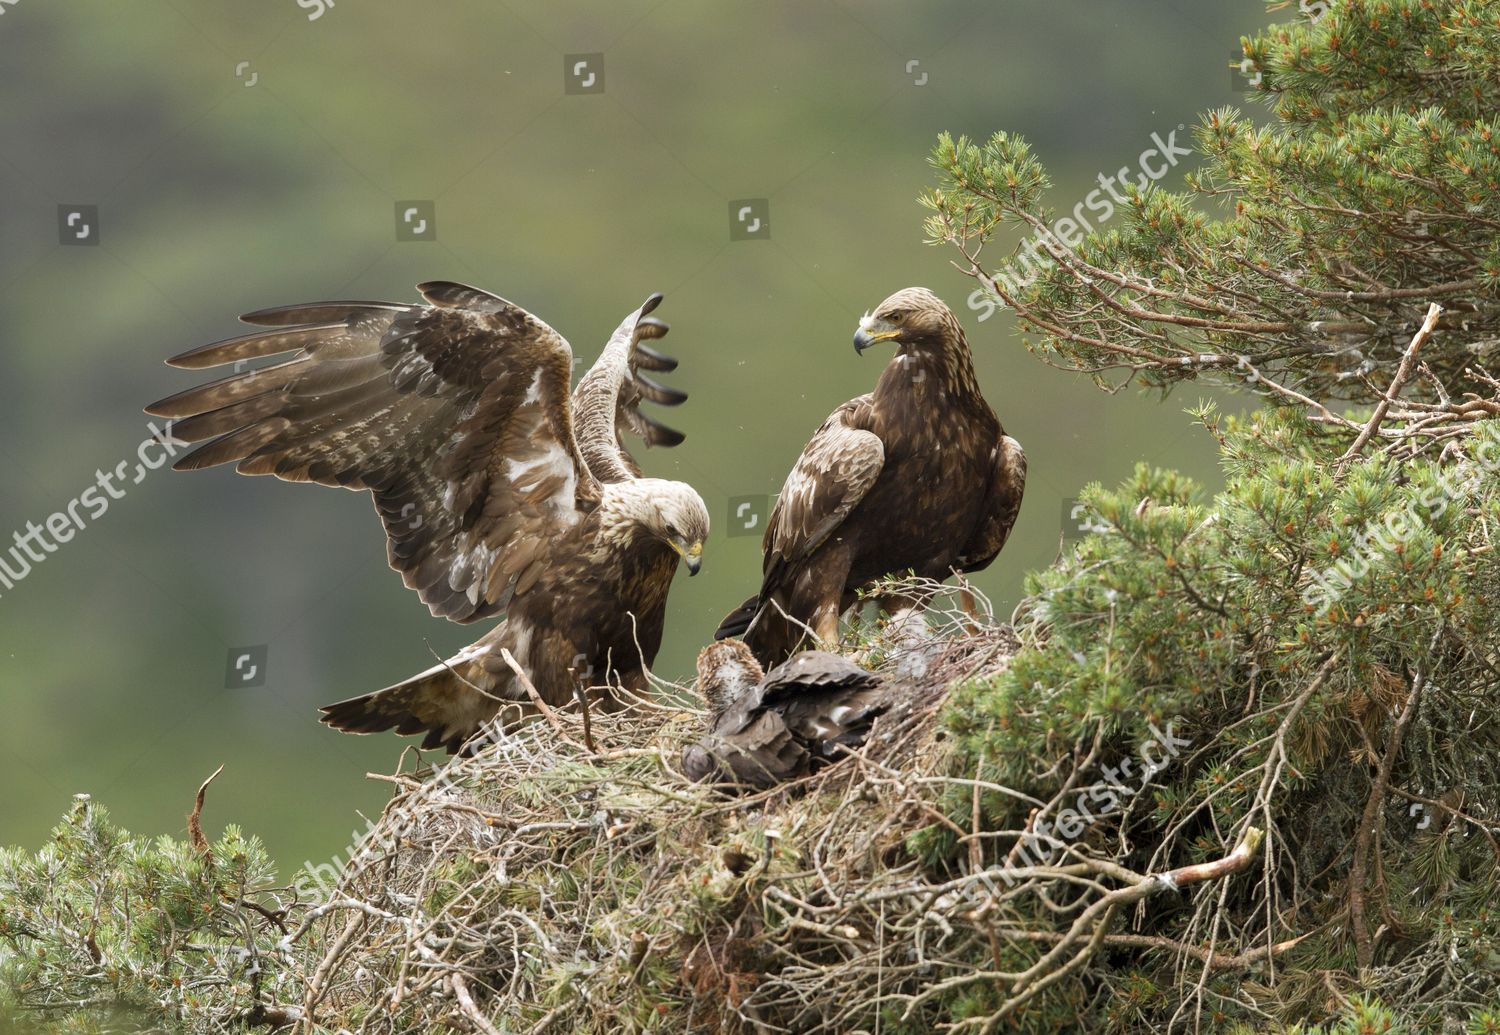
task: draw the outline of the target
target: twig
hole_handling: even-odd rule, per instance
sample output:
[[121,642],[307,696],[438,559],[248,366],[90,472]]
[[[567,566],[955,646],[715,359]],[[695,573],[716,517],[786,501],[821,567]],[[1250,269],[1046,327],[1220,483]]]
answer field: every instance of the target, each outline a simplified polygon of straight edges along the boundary
[[[345,950],[352,942],[367,919],[363,913],[355,912],[349,918],[334,943],[323,957],[308,983],[303,1005],[302,1030],[305,1035],[311,1035],[316,1030],[315,1017],[317,1007],[328,991],[326,982]],[[288,937],[288,941],[296,941],[296,935]],[[301,930],[308,928],[306,922]]]
[[[1153,949],[1185,955],[1204,963],[1214,972],[1244,969],[1270,958],[1284,953],[1323,930],[1319,928],[1272,945],[1261,945],[1241,953],[1230,955],[1214,952],[1207,948],[1187,944],[1160,936],[1123,933],[1105,935],[1103,945],[1121,947]],[[1023,931],[1004,931],[1004,937],[1014,940],[1056,942],[1065,937],[1064,933],[1052,931]]]
[[[1076,869],[1104,873],[1126,882],[1126,886],[1105,893],[1082,911],[1054,947],[1021,973],[971,971],[928,985],[922,992],[910,997],[901,1019],[907,1022],[920,1004],[958,987],[980,981],[1003,980],[1012,982],[1011,996],[984,1024],[982,1031],[988,1031],[1030,999],[1080,966],[1097,952],[1117,910],[1164,891],[1177,890],[1186,885],[1228,876],[1247,867],[1262,843],[1263,831],[1253,826],[1247,828],[1236,847],[1221,859],[1180,867],[1160,874],[1142,875],[1104,860],[1086,860],[1075,867],[1025,868],[1062,877]],[[1083,947],[1073,951],[1078,942],[1084,941]]]
[[467,1019],[486,1035],[502,1035],[477,1007],[461,974],[455,972],[449,975],[449,983],[461,1010]]
[[1390,385],[1354,442],[1336,463],[1340,470],[1350,461],[1358,456],[1378,428],[1386,413],[1411,375],[1416,354],[1433,331],[1444,308],[1434,301],[1429,306],[1423,323],[1412,339],[1403,355]]
[[[1359,824],[1349,878],[1350,917],[1359,965],[1364,969],[1373,962],[1374,948],[1366,914],[1365,888],[1371,856],[1381,828],[1387,789],[1397,756],[1400,752],[1406,729],[1416,711],[1426,680],[1424,671],[1419,667],[1413,675],[1412,688],[1402,711],[1389,732],[1384,754]],[[1441,635],[1441,624],[1433,638],[1433,647]]]
[[575,680],[574,685],[574,694],[579,706],[582,720],[582,734],[584,745],[593,756],[598,754],[592,734],[591,710],[587,695],[580,683]]
[[1016,992],[1024,991],[1084,933],[1098,915],[1108,913],[1116,907],[1128,905],[1165,890],[1176,890],[1185,885],[1226,876],[1242,869],[1248,864],[1262,842],[1263,832],[1251,825],[1246,830],[1239,843],[1229,854],[1217,860],[1185,866],[1160,874],[1141,877],[1137,883],[1109,892],[1081,913],[1066,938],[1016,980]]
[[205,861],[212,859],[210,845],[201,828],[201,816],[207,788],[226,767],[221,764],[200,786],[196,794],[194,806],[187,818],[187,827],[191,844]]
[[[800,627],[807,635],[815,646],[822,648],[832,647],[832,645],[824,641],[810,625],[790,615],[773,596],[768,602],[774,605],[781,618],[790,624]],[[755,620],[767,612],[763,607]],[[835,643],[838,638],[835,634]]]
[[530,679],[506,647],[500,647],[500,656],[511,669],[520,684],[540,713],[559,736],[566,740],[571,741],[553,709],[545,702]]
[[1494,835],[1500,831],[1500,826],[1491,825],[1441,800],[1424,797],[1402,788],[1392,786],[1390,791],[1408,800],[1430,807],[1440,809],[1452,816],[1473,825],[1488,841],[1498,864],[1500,864],[1500,843]]

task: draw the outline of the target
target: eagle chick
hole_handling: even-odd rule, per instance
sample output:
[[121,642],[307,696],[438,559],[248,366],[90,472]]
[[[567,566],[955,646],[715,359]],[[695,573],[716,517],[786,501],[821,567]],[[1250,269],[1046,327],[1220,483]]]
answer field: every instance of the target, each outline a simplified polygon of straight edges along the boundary
[[683,771],[691,778],[767,788],[807,775],[863,744],[876,717],[886,711],[891,702],[878,677],[843,658],[822,651],[804,651],[765,675],[749,648],[739,640],[723,640],[706,647],[698,657],[699,688],[713,708],[709,734],[683,751]]

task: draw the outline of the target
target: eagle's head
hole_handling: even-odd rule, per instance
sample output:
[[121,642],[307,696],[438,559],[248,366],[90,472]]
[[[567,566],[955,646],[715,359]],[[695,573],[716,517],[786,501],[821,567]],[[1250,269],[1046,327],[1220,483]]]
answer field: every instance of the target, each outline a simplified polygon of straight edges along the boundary
[[930,290],[920,287],[910,287],[894,293],[862,318],[854,336],[854,348],[858,354],[880,342],[893,341],[900,346],[944,350],[952,343],[964,341],[962,328],[952,310]]
[[702,650],[697,659],[698,688],[716,716],[722,714],[741,696],[760,683],[764,676],[764,671],[752,652],[741,640],[727,639],[710,644]]
[[709,531],[709,515],[705,503],[696,491],[685,483],[657,478],[638,478],[606,485],[604,507],[606,524],[612,536],[633,538],[643,534],[659,539],[681,556],[690,574],[695,575],[700,570],[704,545]]

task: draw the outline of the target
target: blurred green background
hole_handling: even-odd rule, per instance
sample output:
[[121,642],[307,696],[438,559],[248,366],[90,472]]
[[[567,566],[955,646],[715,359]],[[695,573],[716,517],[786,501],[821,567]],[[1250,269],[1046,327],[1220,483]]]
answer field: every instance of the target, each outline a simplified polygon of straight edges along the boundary
[[[589,363],[618,319],[652,290],[666,291],[667,348],[683,365],[669,380],[693,396],[667,419],[690,435],[682,448],[647,455],[648,471],[694,483],[715,515],[703,577],[676,584],[659,673],[682,678],[722,614],[756,586],[758,535],[728,536],[730,498],[774,494],[803,443],[834,405],[871,387],[885,355],[854,356],[849,340],[858,316],[900,286],[928,284],[965,319],[988,399],[1030,456],[1029,492],[1010,546],[978,583],[1008,613],[1025,572],[1056,556],[1063,506],[1088,480],[1118,481],[1139,458],[1217,482],[1211,442],[1181,411],[1197,397],[1109,396],[1028,356],[1003,315],[982,323],[963,303],[974,285],[923,239],[915,194],[931,180],[924,159],[938,131],[1025,133],[1056,178],[1053,206],[1069,209],[1110,172],[1204,109],[1237,102],[1227,57],[1266,17],[1254,0],[1104,4],[1082,0],[996,4],[801,0],[711,5],[672,0],[375,2],[371,0],[13,0],[0,11],[0,541],[59,510],[147,436],[142,404],[194,383],[162,357],[237,332],[240,311],[337,296],[411,299],[418,280],[456,278],[504,294],[550,321]],[[233,820],[262,835],[285,865],[329,859],[388,793],[364,773],[391,770],[407,740],[335,734],[316,723],[316,705],[395,682],[479,635],[433,619],[385,566],[382,537],[366,497],[216,471],[191,476],[156,470],[0,599],[0,843],[38,846],[75,791],[89,791],[133,830],[180,833],[196,784],[223,762],[205,817],[211,832]],[[226,651],[246,644],[268,647],[266,685],[226,690]],[[768,199],[770,239],[730,241],[730,202]],[[567,95],[564,54],[603,53],[603,93]],[[437,240],[397,242],[395,204],[433,201]],[[97,205],[96,247],[61,245],[58,206]]]

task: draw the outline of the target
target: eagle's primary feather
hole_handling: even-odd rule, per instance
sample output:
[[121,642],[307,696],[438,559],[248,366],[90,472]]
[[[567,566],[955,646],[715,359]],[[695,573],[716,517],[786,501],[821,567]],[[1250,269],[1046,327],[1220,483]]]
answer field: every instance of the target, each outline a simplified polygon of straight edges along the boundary
[[908,571],[933,580],[986,568],[1000,551],[1014,523],[1024,490],[1026,463],[1019,444],[1007,435],[979,389],[964,331],[949,307],[925,288],[908,288],[889,297],[862,321],[854,342],[858,351],[885,340],[899,345],[873,392],[842,404],[821,426],[794,465],[767,525],[761,591],[721,622],[716,639],[742,635],[762,663],[773,664],[795,651],[810,631],[827,641],[836,638],[839,616],[854,602],[857,591],[885,575]]
[[482,290],[444,281],[418,286],[427,303],[327,302],[263,310],[241,318],[266,330],[191,350],[167,362],[193,370],[292,353],[290,359],[171,396],[147,408],[149,413],[174,418],[173,435],[203,445],[177,462],[178,470],[232,463],[242,472],[370,491],[387,534],[389,562],[436,615],[467,623],[504,614],[505,620],[455,657],[393,687],[324,708],[324,722],[354,732],[427,733],[423,746],[456,750],[502,709],[520,714],[530,699],[501,651],[507,650],[549,704],[571,699],[576,686],[616,682],[638,690],[660,644],[667,592],[680,557],[696,572],[708,529],[708,512],[697,492],[683,483],[646,478],[622,442],[622,430],[637,434],[650,445],[676,445],[683,437],[640,411],[642,399],[672,406],[686,398],[640,373],[673,369],[676,363],[642,343],[666,334],[667,326],[649,315],[661,301],[655,294],[620,323],[597,362],[570,396],[572,349],[555,330],[517,305]]

